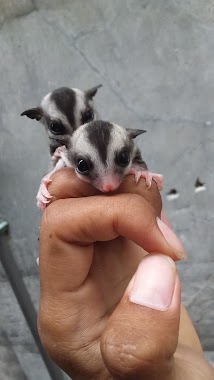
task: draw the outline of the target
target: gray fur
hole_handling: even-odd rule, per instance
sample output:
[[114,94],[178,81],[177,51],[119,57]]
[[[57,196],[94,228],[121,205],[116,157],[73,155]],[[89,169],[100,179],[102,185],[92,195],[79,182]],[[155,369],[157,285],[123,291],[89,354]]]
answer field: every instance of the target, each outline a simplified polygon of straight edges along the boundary
[[[147,167],[141,156],[140,152],[134,143],[135,134],[131,137],[130,131],[118,125],[104,121],[98,120],[81,126],[74,132],[70,139],[70,144],[68,150],[68,159],[72,166],[76,171],[78,176],[84,180],[92,183],[94,187],[99,188],[102,192],[104,184],[110,177],[110,183],[113,182],[118,188],[124,177],[129,171],[131,167],[135,164],[145,170]],[[118,155],[127,151],[130,159],[128,164],[124,166],[118,165]],[[89,168],[88,172],[82,174],[78,172],[78,164],[79,160],[83,160],[88,164]],[[143,129],[141,132],[139,129],[137,135],[144,132]]]
[[[50,153],[52,155],[57,147],[64,145],[68,148],[70,138],[74,131],[83,123],[85,112],[90,110],[93,115],[93,120],[98,119],[98,114],[95,109],[93,103],[93,98],[101,84],[88,90],[84,91],[74,88],[61,87],[46,95],[43,99],[40,106],[26,110],[21,115],[21,117],[25,115],[30,118],[41,122],[45,126],[49,139]],[[52,124],[61,126],[61,130],[56,134],[51,131]]]
[[91,127],[91,123],[89,123],[86,127],[87,137],[90,142],[91,145],[95,147],[99,154],[99,156],[103,164],[106,165],[107,163],[108,146],[109,146],[111,135],[111,131],[113,127],[112,123],[100,121],[94,121],[93,124],[93,128]]

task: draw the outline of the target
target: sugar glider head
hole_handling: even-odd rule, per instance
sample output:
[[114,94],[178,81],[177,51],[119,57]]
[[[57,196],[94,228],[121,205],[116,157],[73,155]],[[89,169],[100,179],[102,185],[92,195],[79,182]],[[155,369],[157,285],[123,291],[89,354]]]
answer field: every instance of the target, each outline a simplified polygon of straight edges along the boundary
[[136,156],[137,148],[134,143],[133,139],[146,131],[142,130],[126,129],[118,125],[104,121],[97,120],[81,126],[75,131],[71,138],[71,142],[68,151],[68,158],[77,173],[78,177],[90,183],[102,192],[109,192],[117,189],[121,183],[124,177],[130,170],[133,160]]
[[94,107],[93,98],[96,94],[97,90],[103,85],[98,85],[88,90],[84,91],[75,88],[61,87],[46,95],[43,99],[40,106],[26,110],[21,115],[21,117],[25,115],[31,119],[34,119],[44,124],[48,133],[51,152],[52,154],[59,145],[68,145],[69,138],[79,126],[86,123],[97,119],[98,115]]

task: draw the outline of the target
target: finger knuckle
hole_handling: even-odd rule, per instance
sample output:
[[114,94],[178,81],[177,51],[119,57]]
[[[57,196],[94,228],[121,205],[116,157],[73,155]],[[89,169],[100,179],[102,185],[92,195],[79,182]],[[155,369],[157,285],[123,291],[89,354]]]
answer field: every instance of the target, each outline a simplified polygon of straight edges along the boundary
[[136,209],[144,202],[145,202],[143,198],[139,195],[137,194],[133,194],[129,193],[131,194],[125,194],[124,197],[124,203],[130,207],[130,208],[135,210]]
[[104,360],[111,373],[115,375],[118,378],[134,379],[147,377],[152,375],[152,379],[156,379],[153,375],[160,372],[167,373],[169,372],[172,364],[172,359],[174,352],[174,345],[167,345],[164,336],[160,339],[156,337],[152,337],[147,334],[137,333],[132,329],[131,331],[128,327],[125,333],[117,323],[117,326],[112,327],[111,329],[107,329],[103,338],[101,347]]
[[61,216],[62,214],[61,209],[61,205],[62,201],[61,200],[57,200],[48,206],[45,210],[42,216],[40,227],[40,232],[41,236],[57,232],[62,224]]
[[139,368],[141,365],[141,360],[137,357],[136,352],[136,346],[127,342],[121,342],[121,339],[117,339],[114,334],[110,335],[108,334],[104,341],[103,347],[102,347],[104,359],[107,364],[107,366],[111,371],[114,374],[119,377],[127,377],[138,372]]

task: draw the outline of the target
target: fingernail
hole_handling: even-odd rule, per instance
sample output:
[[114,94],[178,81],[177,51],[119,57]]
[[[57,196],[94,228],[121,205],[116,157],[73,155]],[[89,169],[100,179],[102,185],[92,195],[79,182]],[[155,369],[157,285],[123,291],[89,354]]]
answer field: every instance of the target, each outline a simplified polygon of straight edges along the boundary
[[188,257],[187,256],[182,244],[178,238],[175,234],[162,220],[157,217],[157,222],[158,226],[162,233],[164,237],[169,244],[172,248],[173,249],[175,249],[174,253],[175,253],[179,260],[184,260]]
[[130,301],[136,304],[145,306],[157,310],[166,311],[169,307],[171,303],[175,285],[176,275],[176,270],[175,265],[172,259],[167,256],[159,254],[157,255],[148,255],[144,257],[139,266],[135,275],[133,283],[131,288],[129,297]]

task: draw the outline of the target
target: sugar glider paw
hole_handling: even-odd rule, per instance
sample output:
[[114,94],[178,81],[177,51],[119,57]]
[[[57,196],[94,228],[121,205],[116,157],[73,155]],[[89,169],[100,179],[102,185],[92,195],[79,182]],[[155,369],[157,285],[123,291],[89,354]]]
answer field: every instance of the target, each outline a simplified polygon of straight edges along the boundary
[[66,146],[59,146],[55,151],[52,157],[51,157],[53,164],[55,167],[55,171],[60,169],[64,167],[70,167],[72,166],[68,158],[68,152]]
[[163,175],[155,173],[150,173],[152,174],[152,178],[154,179],[157,184],[158,189],[161,191],[163,188]]
[[152,173],[151,173],[148,171],[137,171],[135,174],[135,180],[137,184],[138,182],[141,177],[144,178],[145,178],[148,190],[151,186],[152,182]]
[[142,168],[131,168],[129,174],[134,174],[136,184],[137,184],[140,178],[145,178],[148,190],[151,186],[153,178],[157,184],[158,189],[161,190],[162,190],[163,186],[163,175],[155,173],[153,173],[145,169],[144,171]]
[[44,211],[44,210],[46,206],[50,201],[50,200],[52,197],[49,192],[48,190],[48,186],[51,182],[51,180],[49,178],[45,177],[43,177],[41,181],[41,182],[37,195],[36,200],[37,198],[37,207]]
[[66,154],[67,151],[65,146],[59,146],[55,151],[51,158],[51,159],[55,165],[57,161],[61,158],[62,158],[63,155]]

